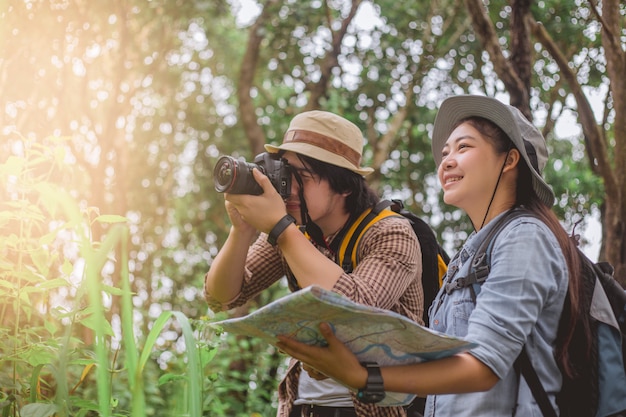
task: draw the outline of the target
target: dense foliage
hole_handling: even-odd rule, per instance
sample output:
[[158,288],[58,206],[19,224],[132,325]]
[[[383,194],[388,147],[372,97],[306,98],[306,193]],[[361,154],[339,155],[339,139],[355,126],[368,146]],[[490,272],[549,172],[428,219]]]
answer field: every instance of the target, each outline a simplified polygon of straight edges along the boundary
[[[208,311],[202,294],[203,276],[229,230],[221,196],[213,190],[212,167],[222,153],[251,159],[268,142],[279,142],[290,119],[301,110],[317,108],[338,112],[358,124],[366,137],[366,163],[377,169],[370,182],[383,194],[398,196],[432,223],[451,252],[472,228],[460,213],[440,203],[429,136],[438,104],[448,95],[468,92],[508,98],[526,108],[544,131],[554,158],[546,173],[559,198],[557,208],[566,228],[581,233],[591,215],[603,215],[607,256],[615,256],[624,243],[625,189],[626,86],[615,74],[623,74],[626,6],[617,0],[603,1],[601,10],[594,2],[550,0],[540,2],[456,0],[401,2],[389,0],[269,0],[241,3],[235,0],[180,0],[83,2],[76,0],[13,0],[0,9],[0,291],[0,409],[3,416],[98,415],[273,415],[276,402],[276,381],[284,371],[286,358],[266,343],[216,332],[209,323],[227,314]],[[243,314],[286,292],[279,285],[233,314]],[[589,118],[588,102],[597,112]]]

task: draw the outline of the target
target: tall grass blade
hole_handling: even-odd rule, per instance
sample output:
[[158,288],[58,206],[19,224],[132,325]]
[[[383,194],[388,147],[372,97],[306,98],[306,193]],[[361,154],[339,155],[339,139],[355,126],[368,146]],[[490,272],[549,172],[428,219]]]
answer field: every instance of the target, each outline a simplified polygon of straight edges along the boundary
[[[137,371],[135,375],[136,379],[141,379],[141,374],[149,357],[153,347],[159,335],[171,317],[175,315],[181,326],[185,343],[188,362],[187,379],[187,386],[189,398],[189,406],[188,415],[191,417],[202,417],[202,369],[200,363],[199,353],[196,344],[196,340],[193,334],[193,331],[188,319],[183,313],[176,311],[162,312],[155,322],[148,336],[143,350],[139,360]],[[135,411],[133,408],[133,417],[136,417]]]

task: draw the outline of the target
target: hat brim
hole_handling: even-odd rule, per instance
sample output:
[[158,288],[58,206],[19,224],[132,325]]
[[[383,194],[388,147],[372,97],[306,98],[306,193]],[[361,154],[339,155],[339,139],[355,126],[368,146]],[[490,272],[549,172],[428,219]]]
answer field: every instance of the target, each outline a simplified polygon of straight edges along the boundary
[[347,169],[360,175],[365,176],[371,174],[375,170],[369,167],[358,167],[351,163],[346,158],[331,152],[327,151],[316,146],[305,143],[297,142],[292,142],[288,143],[284,143],[279,146],[269,145],[270,144],[263,145],[268,153],[277,153],[281,151],[288,151],[304,155],[318,160],[324,162]]
[[470,117],[481,117],[491,121],[497,125],[506,133],[520,153],[525,162],[530,169],[532,176],[533,189],[541,201],[550,207],[554,204],[555,196],[550,186],[545,182],[540,173],[535,170],[532,165],[525,149],[523,137],[517,122],[508,106],[494,98],[484,96],[466,95],[448,97],[440,107],[436,117],[433,130],[432,151],[437,167],[442,161],[442,151],[449,136],[460,121]]

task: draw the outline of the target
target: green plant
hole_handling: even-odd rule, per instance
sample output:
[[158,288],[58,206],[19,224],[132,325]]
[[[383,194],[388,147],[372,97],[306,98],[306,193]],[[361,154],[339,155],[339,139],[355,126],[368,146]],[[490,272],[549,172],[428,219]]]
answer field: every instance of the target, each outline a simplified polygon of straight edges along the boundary
[[[166,413],[175,411],[175,415],[201,416],[203,411],[203,370],[216,352],[210,344],[197,342],[193,326],[197,324],[178,311],[165,311],[156,319],[142,344],[134,326],[137,309],[133,307],[131,285],[128,268],[129,258],[128,244],[129,230],[124,217],[117,215],[100,215],[98,208],[88,207],[74,199],[70,187],[59,185],[59,179],[74,179],[81,177],[66,164],[67,151],[62,138],[49,138],[40,143],[20,139],[21,154],[10,156],[0,167],[0,181],[6,185],[0,197],[0,357],[0,415],[9,417],[86,416],[130,415],[139,417],[156,414],[155,410],[165,405]],[[176,373],[156,370],[152,364],[159,333],[175,320],[186,345]],[[121,299],[121,334],[115,333],[104,301],[116,297]],[[158,393],[146,398],[146,385],[176,392],[173,399],[156,405],[153,401],[163,401]],[[120,288],[108,284],[106,268],[119,268]],[[91,231],[95,224],[107,230],[101,241],[94,241]]]

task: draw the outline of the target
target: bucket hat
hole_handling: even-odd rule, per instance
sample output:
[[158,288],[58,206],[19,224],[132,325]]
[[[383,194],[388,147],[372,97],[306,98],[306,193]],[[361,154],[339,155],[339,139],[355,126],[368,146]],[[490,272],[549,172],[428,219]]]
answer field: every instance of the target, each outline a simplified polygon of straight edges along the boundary
[[543,180],[542,173],[547,163],[548,155],[545,139],[539,130],[516,108],[491,97],[472,95],[461,95],[448,98],[442,103],[436,117],[433,132],[432,149],[434,158],[437,165],[441,164],[442,156],[442,150],[449,136],[460,121],[470,117],[479,117],[489,120],[497,125],[505,132],[519,152],[530,170],[532,177],[532,188],[541,201],[550,207],[554,204],[555,197],[551,187]]
[[283,138],[283,143],[279,146],[265,145],[265,149],[272,154],[281,151],[289,151],[300,154],[334,165],[345,168],[363,176],[367,175],[373,172],[372,168],[360,166],[361,162],[364,139],[360,130],[356,125],[344,118],[333,113],[316,110],[297,114],[292,120]]

